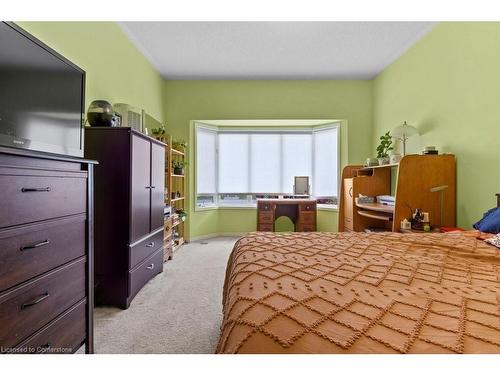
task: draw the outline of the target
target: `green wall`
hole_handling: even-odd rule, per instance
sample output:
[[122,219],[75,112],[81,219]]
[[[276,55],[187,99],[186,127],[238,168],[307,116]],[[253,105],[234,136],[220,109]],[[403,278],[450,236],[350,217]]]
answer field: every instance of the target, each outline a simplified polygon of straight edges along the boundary
[[[158,119],[167,121],[169,131],[176,137],[191,140],[189,122],[198,119],[234,119],[333,118],[346,120],[342,129],[342,163],[358,163],[374,153],[379,135],[406,120],[420,129],[422,136],[409,140],[409,152],[418,152],[424,145],[435,145],[443,152],[453,152],[457,157],[458,195],[458,225],[468,227],[479,218],[486,209],[494,205],[494,193],[500,192],[500,175],[496,171],[499,161],[497,141],[500,134],[500,87],[498,78],[500,62],[500,23],[440,23],[389,67],[372,81],[176,81],[165,81],[128,39],[115,22],[18,22],[20,26],[87,71],[86,106],[94,99],[106,99],[111,102],[125,102],[144,109]],[[225,209],[190,213],[189,236],[196,237],[214,233],[244,232],[255,228],[255,210]],[[318,230],[337,230],[337,212],[321,211],[318,217]],[[194,179],[188,178],[191,188]],[[194,202],[189,199],[190,211]]]
[[164,101],[162,97],[163,91],[163,79],[153,67],[128,39],[115,22],[18,22],[17,24],[55,50],[86,71],[86,110],[91,101],[98,99],[105,99],[112,103],[123,102],[144,109],[154,117],[162,121]]
[[469,227],[482,216],[483,211],[495,205],[494,193],[500,192],[499,154],[500,125],[500,23],[441,23],[383,72],[374,81],[374,113],[373,150],[378,142],[378,135],[406,121],[420,129],[421,136],[409,140],[409,152],[417,153],[426,145],[436,145],[441,152],[455,153],[457,159],[457,213],[459,226]]
[[[250,119],[343,119],[341,132],[342,164],[362,162],[371,151],[372,145],[372,81],[208,81],[164,81],[165,118],[169,132],[176,138],[181,138],[193,143],[193,127],[189,125],[192,120]],[[188,235],[192,238],[217,233],[238,233],[256,230],[256,211],[251,209],[225,209],[201,211],[194,212],[194,203],[191,195],[188,201],[189,208]],[[318,218],[318,230],[337,231],[337,211],[320,211]],[[188,177],[193,177],[194,155],[191,147],[189,151],[190,169]],[[188,178],[191,193],[195,183],[193,178]]]

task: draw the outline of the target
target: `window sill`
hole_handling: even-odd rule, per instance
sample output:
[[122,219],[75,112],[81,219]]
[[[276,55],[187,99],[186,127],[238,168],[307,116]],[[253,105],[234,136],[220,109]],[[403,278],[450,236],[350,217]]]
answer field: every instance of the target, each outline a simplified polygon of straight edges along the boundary
[[199,212],[210,211],[217,210],[220,208],[217,206],[209,206],[205,207],[195,207],[195,212]]
[[[254,205],[235,205],[233,206],[225,206],[203,207],[197,207],[195,208],[195,212],[209,211],[216,210],[256,210],[258,206]],[[339,210],[338,206],[317,205],[317,210],[320,211],[327,211],[338,212]]]
[[317,209],[321,211],[329,211],[338,212],[339,210],[338,205],[317,205]]
[[219,209],[227,209],[231,210],[238,209],[252,209],[256,210],[257,208],[257,206],[255,205],[235,205],[233,206],[219,206]]

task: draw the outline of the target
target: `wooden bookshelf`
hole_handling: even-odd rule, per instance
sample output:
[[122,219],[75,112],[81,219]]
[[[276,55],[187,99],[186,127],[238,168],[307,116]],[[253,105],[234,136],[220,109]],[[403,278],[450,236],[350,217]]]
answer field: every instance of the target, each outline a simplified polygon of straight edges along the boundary
[[[171,241],[173,253],[177,250],[185,243],[185,229],[186,221],[183,221],[176,212],[180,210],[186,211],[187,206],[185,200],[187,188],[186,169],[184,167],[184,174],[175,174],[172,163],[176,161],[184,161],[186,156],[186,150],[182,151],[172,148],[173,141],[172,136],[168,135],[168,149],[166,171],[166,177],[168,180],[168,189],[167,204],[172,207],[172,232]],[[178,192],[180,196],[176,196]]]

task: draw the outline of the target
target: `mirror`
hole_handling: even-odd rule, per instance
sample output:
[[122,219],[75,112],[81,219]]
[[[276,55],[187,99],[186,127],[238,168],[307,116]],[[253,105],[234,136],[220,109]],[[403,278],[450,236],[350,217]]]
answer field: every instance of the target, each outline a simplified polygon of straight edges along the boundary
[[295,176],[294,179],[294,195],[305,195],[309,196],[309,176]]

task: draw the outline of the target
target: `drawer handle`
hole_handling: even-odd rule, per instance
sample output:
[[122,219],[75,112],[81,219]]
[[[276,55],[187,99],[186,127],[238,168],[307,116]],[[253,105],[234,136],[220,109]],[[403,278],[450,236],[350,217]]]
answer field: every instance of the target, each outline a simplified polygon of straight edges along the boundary
[[148,189],[151,189],[151,186],[147,186],[144,188]]
[[151,186],[151,189],[155,189],[156,187],[155,186]]
[[47,292],[45,293],[35,300],[31,302],[25,303],[21,305],[21,310],[23,310],[27,308],[35,305],[50,297],[50,294]]
[[155,243],[153,242],[151,242],[145,245],[147,246],[145,247],[149,247],[149,248],[154,246]]
[[154,264],[150,264],[152,265],[147,266],[148,271],[149,270],[153,270],[154,268]]
[[354,188],[350,187],[349,190],[349,196],[352,197],[353,197],[352,193],[352,189]]
[[50,192],[51,190],[51,188],[50,187],[47,187],[43,188],[23,188],[22,187],[21,192],[25,193],[28,192]]
[[33,249],[47,245],[50,243],[49,239],[46,240],[35,244],[34,244],[21,247],[20,250],[23,251]]

